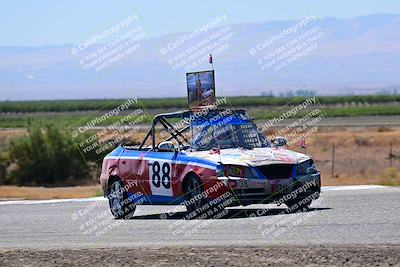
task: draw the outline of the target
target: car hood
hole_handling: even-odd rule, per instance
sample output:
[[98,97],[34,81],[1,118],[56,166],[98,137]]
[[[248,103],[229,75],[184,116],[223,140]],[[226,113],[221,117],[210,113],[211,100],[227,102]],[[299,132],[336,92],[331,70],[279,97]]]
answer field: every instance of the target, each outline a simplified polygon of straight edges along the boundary
[[276,148],[266,148],[244,149],[240,148],[226,149],[221,149],[219,154],[217,151],[202,151],[186,152],[187,155],[191,157],[197,157],[217,163],[237,165],[248,166],[259,166],[263,165],[284,163],[285,164],[296,164],[302,162],[311,158],[311,157],[305,154],[289,150],[282,147]]

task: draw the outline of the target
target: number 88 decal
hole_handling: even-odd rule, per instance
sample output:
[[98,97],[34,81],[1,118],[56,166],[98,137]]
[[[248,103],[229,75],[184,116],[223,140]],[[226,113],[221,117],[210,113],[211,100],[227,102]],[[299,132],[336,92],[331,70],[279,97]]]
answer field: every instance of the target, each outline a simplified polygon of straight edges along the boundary
[[166,162],[163,162],[155,161],[151,163],[150,164],[149,172],[150,184],[151,190],[153,195],[159,195],[172,196],[171,179],[171,167],[170,163]]
[[163,163],[161,170],[162,170],[161,177],[160,176],[160,165],[157,161],[152,164],[152,169],[153,173],[151,178],[154,186],[159,187],[161,186],[161,183],[165,188],[169,189],[171,185],[170,176],[170,166],[167,162]]

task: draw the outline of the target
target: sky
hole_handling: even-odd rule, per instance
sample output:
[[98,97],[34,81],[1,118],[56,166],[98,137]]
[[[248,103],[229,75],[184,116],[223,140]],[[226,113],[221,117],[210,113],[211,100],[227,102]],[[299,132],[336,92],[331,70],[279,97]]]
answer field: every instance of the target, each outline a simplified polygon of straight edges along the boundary
[[149,0],[137,1],[69,0],[22,0],[18,1],[10,0],[0,0],[0,46],[30,46],[78,44],[93,34],[104,30],[130,16],[137,15],[141,24],[150,38],[167,34],[191,30],[212,18],[224,14],[228,15],[228,22],[234,24],[246,22],[255,22],[273,20],[283,20],[299,18],[309,15],[316,14],[318,18],[330,17],[343,18],[349,18],[371,14],[379,13],[400,14],[400,5],[399,0],[337,0],[331,1],[311,0],[249,1],[208,0],[198,1],[186,1],[166,0],[153,1]]

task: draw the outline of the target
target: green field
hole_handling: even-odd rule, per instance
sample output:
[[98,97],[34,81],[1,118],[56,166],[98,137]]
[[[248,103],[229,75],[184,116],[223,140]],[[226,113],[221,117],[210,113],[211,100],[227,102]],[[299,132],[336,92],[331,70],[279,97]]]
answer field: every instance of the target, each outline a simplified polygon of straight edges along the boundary
[[[48,124],[54,125],[65,128],[80,126],[85,124],[95,117],[93,116],[67,115],[43,115],[39,116],[33,115],[27,116],[6,116],[0,117],[0,128],[25,128],[33,125],[44,126]],[[114,116],[104,121],[95,125],[99,126],[110,125],[119,122],[124,116]],[[140,123],[150,123],[152,118],[148,116]]]
[[[364,116],[383,116],[400,115],[400,106],[372,106],[370,107],[357,107],[335,108],[326,108],[321,110],[326,117],[341,117]],[[254,111],[250,111],[249,115],[253,117],[257,120],[266,119],[271,119],[275,117],[280,116],[283,112],[272,112]],[[299,117],[304,116],[307,112],[299,112],[295,117]]]
[[[0,113],[9,112],[19,112],[23,113],[30,112],[58,112],[81,111],[107,109],[111,109],[125,102],[127,99],[95,99],[91,100],[64,100],[42,101],[6,101],[0,102]],[[400,103],[400,95],[364,95],[360,96],[317,96],[318,102],[322,105],[351,104],[381,104]],[[296,105],[304,101],[306,97],[297,97],[293,98],[283,97],[273,97],[251,96],[247,97],[240,96],[236,97],[228,97],[228,106],[241,107],[273,106]],[[165,99],[139,99],[138,105],[132,105],[129,109],[135,109],[138,107],[144,107],[145,109],[168,108],[174,108],[181,109],[187,107],[187,98],[167,98]]]
[[[0,128],[17,128],[28,127],[31,125],[42,125],[51,124],[63,127],[74,127],[79,125],[83,125],[95,117],[94,115],[89,116],[85,115],[70,115],[67,113],[62,113],[67,115],[31,114],[27,114],[24,116],[20,114],[14,116],[14,115],[0,116]],[[381,116],[400,115],[400,105],[393,106],[385,105],[380,106],[373,106],[361,107],[355,106],[351,107],[331,108],[322,108],[321,110],[326,117],[338,117],[361,116]],[[269,111],[262,109],[249,109],[249,115],[253,117],[257,120],[261,120],[270,119],[279,116],[288,109],[287,107],[279,110]],[[119,121],[125,116],[114,116],[102,122],[97,124],[98,126],[105,125],[109,125]],[[152,118],[152,114],[149,114],[146,118],[141,121],[141,123],[151,123]],[[310,111],[304,111],[297,113],[296,117],[303,116]]]

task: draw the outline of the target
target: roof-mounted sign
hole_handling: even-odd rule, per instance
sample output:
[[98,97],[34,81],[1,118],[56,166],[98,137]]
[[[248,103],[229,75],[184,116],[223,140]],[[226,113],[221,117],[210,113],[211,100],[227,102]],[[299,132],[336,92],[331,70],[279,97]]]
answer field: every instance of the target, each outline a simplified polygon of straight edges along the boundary
[[189,108],[193,109],[211,105],[215,104],[215,81],[214,70],[209,70],[207,71],[203,71],[188,73],[186,75],[187,82],[188,100]]

